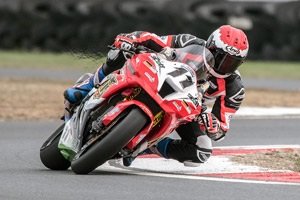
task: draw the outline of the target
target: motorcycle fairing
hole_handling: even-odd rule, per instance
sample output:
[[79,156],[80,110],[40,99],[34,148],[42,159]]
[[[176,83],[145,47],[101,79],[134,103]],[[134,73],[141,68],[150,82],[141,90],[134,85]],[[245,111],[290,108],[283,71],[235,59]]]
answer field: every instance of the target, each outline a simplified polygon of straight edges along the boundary
[[83,100],[81,104],[76,108],[75,112],[71,118],[66,124],[59,142],[58,147],[61,151],[62,155],[68,160],[72,161],[74,157],[79,151],[82,145],[82,141],[84,129],[88,120],[89,115],[94,108],[99,105],[103,103],[106,99],[101,96],[107,91],[110,86],[118,84],[117,75],[115,74],[110,74],[103,80],[99,88],[93,88],[89,93]]
[[[164,125],[157,134],[148,141],[148,147],[153,144],[158,142],[167,135],[169,134],[181,124],[191,121],[200,113],[201,103],[198,99],[199,94],[195,83],[197,82],[195,71],[190,67],[182,63],[168,61],[159,58],[154,54],[144,54],[137,56],[126,63],[124,68],[121,70],[121,74],[125,74],[128,86],[141,86],[162,108],[167,114],[163,117]],[[127,144],[127,146],[130,150],[140,143],[144,143],[144,138],[147,139],[147,135],[151,130],[152,126],[149,125]],[[135,103],[123,103],[123,102],[115,106],[114,111],[119,109],[119,112],[108,118],[102,120],[103,124],[108,124],[115,117],[125,109],[120,109],[120,105],[128,105],[132,104],[139,105]],[[174,90],[174,92],[167,95],[163,98],[158,94],[161,89],[166,81]],[[138,106],[151,118],[151,124],[153,124],[153,115],[147,106],[146,110],[142,106]],[[107,96],[111,92],[107,91],[103,96]],[[183,84],[185,80],[188,84]]]
[[68,158],[71,162],[74,155],[79,152],[82,145],[82,141],[84,129],[88,120],[89,115],[93,109],[104,104],[111,96],[118,92],[123,92],[127,88],[134,88],[139,87],[148,93],[149,96],[153,98],[165,113],[162,118],[163,122],[158,132],[150,140],[147,136],[153,127],[154,122],[153,113],[146,104],[132,100],[126,100],[118,104],[102,119],[102,123],[107,125],[117,116],[128,107],[133,105],[138,106],[150,117],[150,124],[143,130],[132,140],[126,146],[131,149],[138,145],[140,146],[147,147],[157,143],[177,128],[180,124],[188,122],[192,120],[200,113],[201,107],[201,102],[197,101],[198,93],[196,83],[197,79],[194,70],[189,66],[183,63],[168,61],[160,58],[155,54],[140,54],[129,60],[128,60],[119,74],[110,74],[101,82],[101,86],[97,89],[91,90],[80,106],[77,108],[75,113],[64,130],[59,145],[61,151],[71,151]]
[[[161,59],[155,54],[141,54],[128,61],[125,67],[130,67],[134,70],[134,74],[128,72],[126,78],[129,85],[138,85],[142,87],[159,105],[165,104],[169,105],[163,108],[166,112],[177,113],[179,112],[179,118],[183,118],[187,115],[194,114],[199,114],[201,110],[201,102],[199,98],[199,94],[196,86],[197,78],[194,70],[189,66],[183,63],[170,61]],[[178,100],[181,101],[185,101],[192,112],[188,112],[185,108],[179,111],[176,106]],[[164,84],[171,88],[173,91],[169,93],[162,97],[161,93],[164,88]],[[138,64],[144,62],[145,60],[150,62],[156,69],[157,73],[155,73],[147,66],[143,64]],[[146,74],[146,73],[150,75],[150,79]],[[155,80],[152,83],[151,78]],[[173,104],[173,100],[177,102]],[[179,72],[175,74],[174,72]],[[155,60],[156,62],[152,61]]]

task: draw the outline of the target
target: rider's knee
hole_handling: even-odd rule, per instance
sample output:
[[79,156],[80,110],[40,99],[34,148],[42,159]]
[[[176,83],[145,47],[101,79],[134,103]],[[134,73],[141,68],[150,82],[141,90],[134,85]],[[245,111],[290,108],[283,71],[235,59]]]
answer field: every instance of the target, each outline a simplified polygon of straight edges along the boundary
[[197,159],[202,163],[206,162],[208,160],[212,153],[212,142],[210,138],[206,135],[200,135],[202,136],[198,136],[196,145],[197,147],[196,151]]
[[168,143],[166,151],[167,155],[167,157],[173,159],[177,160],[182,163],[186,166],[194,167],[198,166],[202,163],[205,163],[210,157],[212,153],[212,143],[210,138],[206,135],[201,135],[196,138],[195,142],[189,142],[185,140],[172,140],[172,141]]
[[187,160],[183,162],[185,166],[194,167],[196,167],[203,163],[205,163],[210,157],[212,153],[212,143],[210,138],[206,135],[200,135],[202,136],[198,136],[196,145],[194,147],[194,151],[193,158],[189,160]]
[[194,155],[192,159],[183,161],[183,164],[188,167],[197,167],[206,162],[210,157],[212,153],[212,152],[206,149],[199,149],[195,150],[196,152],[195,157]]

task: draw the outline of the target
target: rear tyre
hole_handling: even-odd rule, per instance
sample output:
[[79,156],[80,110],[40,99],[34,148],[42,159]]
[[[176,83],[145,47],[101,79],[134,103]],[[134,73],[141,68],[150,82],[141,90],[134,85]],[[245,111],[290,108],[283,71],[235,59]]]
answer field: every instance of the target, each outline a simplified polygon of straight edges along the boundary
[[63,157],[58,148],[58,144],[60,139],[61,134],[62,134],[64,127],[65,124],[62,124],[44,143],[40,149],[40,158],[43,164],[48,168],[52,170],[67,170],[71,165],[71,163]]
[[71,166],[72,170],[77,174],[88,174],[96,168],[104,163],[112,157],[117,153],[144,127],[147,122],[148,118],[142,110],[138,108],[133,108],[120,122],[116,124],[108,134],[101,140],[97,142],[78,158],[73,160]]

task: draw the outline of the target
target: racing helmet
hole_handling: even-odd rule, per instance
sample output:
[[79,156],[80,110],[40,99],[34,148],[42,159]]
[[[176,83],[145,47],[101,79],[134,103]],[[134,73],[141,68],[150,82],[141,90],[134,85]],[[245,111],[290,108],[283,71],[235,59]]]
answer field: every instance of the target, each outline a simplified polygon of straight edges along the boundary
[[214,66],[214,58],[211,52],[204,46],[203,46],[195,44],[193,45],[189,45],[183,48],[178,48],[174,50],[175,56],[174,61],[177,61],[185,63],[192,67],[196,73],[198,83],[206,80],[209,73],[208,70]]
[[243,31],[239,29],[233,27],[229,25],[224,25],[219,28],[212,33],[209,37],[206,43],[206,47],[210,50],[213,55],[215,60],[215,64],[213,68],[208,71],[213,75],[218,78],[224,78],[228,76],[236,70],[242,64],[248,53],[249,46],[248,42],[247,37]]

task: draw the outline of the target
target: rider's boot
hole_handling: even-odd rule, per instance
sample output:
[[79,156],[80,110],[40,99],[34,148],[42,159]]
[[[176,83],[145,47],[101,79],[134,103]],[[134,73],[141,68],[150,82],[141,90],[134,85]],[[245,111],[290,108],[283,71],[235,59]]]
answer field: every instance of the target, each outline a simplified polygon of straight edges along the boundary
[[[172,139],[168,137],[166,137],[155,146],[149,148],[145,150],[138,154],[138,156],[140,155],[144,155],[155,154],[161,157],[168,158],[167,153],[167,147],[170,141],[172,141]],[[124,157],[123,160],[123,165],[127,167],[130,166],[136,157]]]
[[[78,79],[73,87],[68,89],[64,92],[64,96],[67,101],[71,104],[74,104],[80,102],[89,92],[95,85],[99,85],[102,80],[109,74],[121,68],[124,64],[126,60],[126,57],[122,51],[118,50],[110,50],[107,56],[107,59],[105,63],[100,67],[98,69],[94,74],[90,74],[88,73],[83,75]],[[68,106],[70,107],[70,105],[67,105],[65,107],[65,120],[67,121],[70,119],[71,115],[68,111]]]
[[65,102],[65,106],[64,117],[66,122],[71,118],[72,114],[70,110],[71,110],[71,105],[81,102],[87,95],[89,92],[95,86],[93,85],[99,84],[103,80],[105,76],[103,72],[103,66],[102,66],[93,74],[87,73],[83,75],[77,80],[75,84],[72,88],[68,88],[64,93]]

